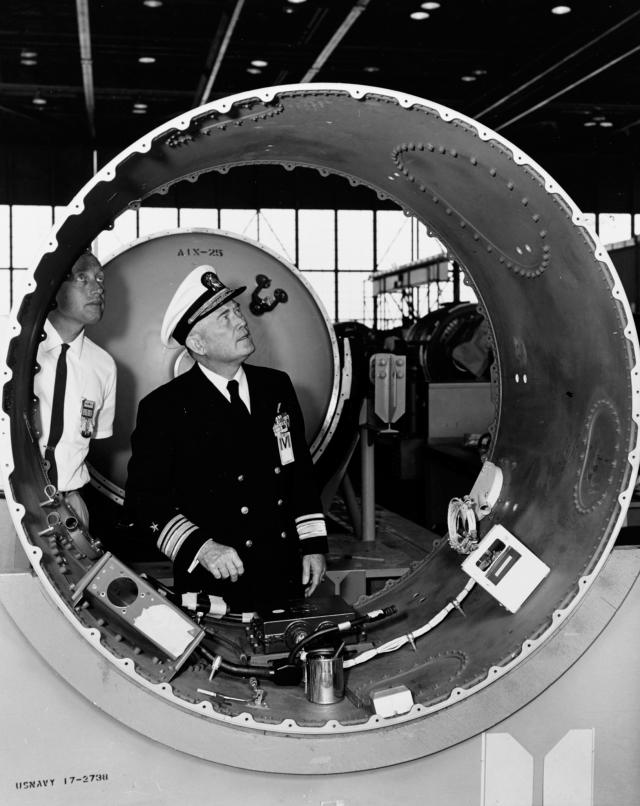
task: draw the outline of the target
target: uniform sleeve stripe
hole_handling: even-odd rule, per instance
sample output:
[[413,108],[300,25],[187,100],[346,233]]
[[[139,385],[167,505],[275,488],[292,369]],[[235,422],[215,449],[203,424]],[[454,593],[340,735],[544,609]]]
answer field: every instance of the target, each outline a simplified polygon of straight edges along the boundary
[[184,518],[181,523],[176,525],[170,534],[165,536],[164,551],[174,557],[177,552],[176,545],[177,542],[182,542],[187,535],[188,531],[191,531],[197,527],[185,518]]
[[160,534],[157,545],[161,552],[173,562],[181,547],[190,534],[194,532],[198,527],[182,515],[177,515],[169,521]]
[[302,515],[298,518],[296,518],[296,526],[300,526],[300,525],[309,521],[316,521],[321,520],[324,524],[324,515],[320,512],[313,512],[307,515]]
[[174,561],[177,554],[184,543],[190,534],[197,530],[197,526],[188,522],[188,526],[178,535],[176,535],[169,548],[171,552],[170,556]]
[[179,515],[176,515],[167,523],[161,532],[157,540],[157,546],[164,554],[165,552],[166,541],[176,525],[183,520],[183,516]]
[[327,532],[324,518],[321,514],[314,517],[308,517],[296,519],[296,527],[299,539],[302,541],[307,539],[326,536]]

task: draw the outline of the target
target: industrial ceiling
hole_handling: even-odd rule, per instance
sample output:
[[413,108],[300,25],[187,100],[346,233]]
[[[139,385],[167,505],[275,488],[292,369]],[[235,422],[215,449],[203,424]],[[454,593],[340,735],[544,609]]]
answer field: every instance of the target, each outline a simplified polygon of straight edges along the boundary
[[212,99],[264,86],[315,81],[373,85],[421,96],[460,111],[496,130],[554,173],[570,188],[588,173],[592,183],[600,176],[625,188],[624,207],[636,202],[628,186],[630,165],[635,166],[640,140],[640,11],[636,0],[571,0],[565,5],[544,0],[448,0],[421,3],[417,0],[80,0],[3,0],[0,27],[0,143],[7,149],[29,146],[96,148],[103,160],[161,123]]

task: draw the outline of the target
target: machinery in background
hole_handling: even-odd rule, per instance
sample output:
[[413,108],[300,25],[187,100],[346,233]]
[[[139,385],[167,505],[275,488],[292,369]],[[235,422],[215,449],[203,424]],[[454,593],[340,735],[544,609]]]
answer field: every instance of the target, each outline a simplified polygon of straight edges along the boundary
[[[489,451],[496,412],[491,381],[493,350],[488,324],[477,303],[447,303],[411,323],[407,315],[402,326],[389,331],[359,330],[362,364],[375,362],[376,371],[371,370],[368,411],[360,420],[360,449],[349,466],[347,483],[352,482],[363,498],[362,515],[358,516],[352,503],[350,510],[353,524],[362,521],[365,538],[372,533],[371,516],[374,498],[388,508],[438,533],[446,529],[448,502],[474,481]],[[397,294],[408,277],[412,287],[421,282],[439,282],[423,271],[417,278],[406,266],[385,274],[378,289],[377,304],[391,278],[392,293]],[[402,384],[393,383],[397,366],[402,376]],[[388,426],[390,410],[394,410],[393,429]]]

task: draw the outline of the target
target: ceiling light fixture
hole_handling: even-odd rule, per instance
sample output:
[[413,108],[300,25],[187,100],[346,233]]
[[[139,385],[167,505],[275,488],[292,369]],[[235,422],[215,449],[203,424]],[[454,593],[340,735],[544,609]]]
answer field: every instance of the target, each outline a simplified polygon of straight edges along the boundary
[[289,3],[293,5],[300,4],[306,2],[306,0],[288,0]]
[[146,111],[148,107],[149,106],[145,103],[141,102],[135,102],[133,105],[134,110]]
[[38,95],[37,95],[32,99],[32,103],[37,106],[43,106],[47,104],[47,100]]
[[558,5],[551,8],[551,13],[558,16],[565,15],[571,12],[571,7],[567,5]]
[[26,49],[22,49],[21,54],[20,53],[21,59],[36,59],[38,55],[36,51]]
[[261,69],[254,67],[248,67],[247,70],[248,73],[255,75],[261,74]]
[[600,122],[599,121],[599,126],[602,127],[608,128],[613,127],[613,123],[610,121],[604,120]]
[[20,60],[20,64],[24,66],[33,66],[37,65],[37,60],[35,59],[27,58],[23,58]]
[[478,68],[473,70],[473,75],[478,76],[483,76],[487,74],[487,70],[485,69]]
[[472,75],[463,75],[460,79],[464,82],[472,82],[476,80],[476,76]]
[[424,9],[428,11],[435,10],[441,7],[439,2],[431,1],[433,2],[425,2],[421,3],[421,8]]
[[163,4],[162,0],[143,0],[143,5],[149,8],[158,8],[162,6]]
[[156,62],[156,58],[151,56],[142,56],[138,58],[138,62],[142,64],[152,64]]
[[593,127],[597,125],[597,124],[595,121],[591,120],[592,121],[587,121],[583,123],[584,127]]
[[422,11],[417,11],[410,14],[410,18],[417,21],[421,21],[426,19],[430,17],[429,13]]
[[364,72],[369,73],[375,73],[380,71],[380,67],[373,65],[368,65],[370,66],[365,66],[363,69]]
[[256,59],[251,61],[251,66],[258,68],[263,68],[268,66],[268,62],[264,60],[260,59]]

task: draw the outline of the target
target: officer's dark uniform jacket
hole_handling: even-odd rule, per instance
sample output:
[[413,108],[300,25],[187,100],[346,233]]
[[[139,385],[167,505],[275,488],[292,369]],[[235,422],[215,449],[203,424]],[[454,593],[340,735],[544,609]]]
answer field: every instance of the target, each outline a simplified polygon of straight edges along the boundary
[[[139,403],[137,425],[132,437],[132,454],[128,470],[126,503],[143,538],[151,540],[174,564],[174,587],[179,591],[202,591],[223,596],[232,609],[255,607],[257,603],[301,595],[301,555],[327,552],[327,541],[319,496],[313,478],[313,467],[306,444],[302,414],[291,381],[285,373],[269,368],[245,365],[252,411],[240,429],[228,402],[197,366],[151,393]],[[217,579],[193,560],[208,538],[237,549],[246,570],[235,583]],[[285,465],[281,462],[274,426],[279,415],[289,424],[294,461]]]

